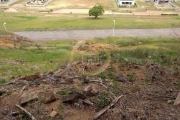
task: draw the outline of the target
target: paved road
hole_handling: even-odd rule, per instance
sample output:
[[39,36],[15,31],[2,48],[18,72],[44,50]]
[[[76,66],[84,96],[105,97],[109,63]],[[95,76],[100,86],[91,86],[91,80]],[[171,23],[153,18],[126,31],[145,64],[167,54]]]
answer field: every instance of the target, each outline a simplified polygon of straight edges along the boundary
[[[61,31],[28,31],[18,32],[14,32],[15,34],[29,38],[32,40],[39,41],[56,40],[80,40],[93,38],[98,37],[106,38],[105,37],[113,36],[113,30],[63,30]],[[180,28],[166,28],[164,29],[115,29],[114,32],[114,36],[125,37],[180,37]]]

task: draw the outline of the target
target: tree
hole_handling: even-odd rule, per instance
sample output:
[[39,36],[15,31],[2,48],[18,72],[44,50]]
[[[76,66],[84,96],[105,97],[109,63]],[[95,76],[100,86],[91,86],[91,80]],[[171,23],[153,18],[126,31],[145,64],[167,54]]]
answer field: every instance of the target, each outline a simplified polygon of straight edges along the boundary
[[104,11],[104,7],[100,5],[96,6],[95,6],[89,10],[89,16],[95,16],[95,18],[96,18],[101,15],[103,15]]

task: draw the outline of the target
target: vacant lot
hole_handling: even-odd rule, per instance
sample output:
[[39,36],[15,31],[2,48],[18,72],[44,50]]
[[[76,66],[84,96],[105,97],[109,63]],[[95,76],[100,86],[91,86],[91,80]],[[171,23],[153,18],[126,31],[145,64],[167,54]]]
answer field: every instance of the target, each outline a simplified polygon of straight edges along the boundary
[[65,0],[53,0],[48,6],[48,7],[52,7],[56,6],[54,7],[67,8],[91,8],[92,6],[101,4],[102,5],[106,8],[114,8],[116,6],[115,1],[116,0],[67,0],[69,1]]
[[[26,7],[26,9],[32,9],[36,10],[47,9],[45,8],[50,9],[55,9],[68,8],[72,9],[73,8],[90,8],[96,5],[102,5],[106,8],[110,9],[113,8],[117,8],[117,6],[115,0],[67,0],[69,1],[65,0],[53,0],[45,7]],[[21,0],[21,1],[11,6],[14,7],[15,7],[19,9],[25,8],[24,4],[27,2],[25,0]]]

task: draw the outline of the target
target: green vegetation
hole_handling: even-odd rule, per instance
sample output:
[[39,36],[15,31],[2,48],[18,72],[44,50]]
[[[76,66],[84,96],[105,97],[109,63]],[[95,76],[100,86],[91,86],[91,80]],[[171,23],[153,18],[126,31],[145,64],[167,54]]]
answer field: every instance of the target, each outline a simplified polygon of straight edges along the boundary
[[[17,48],[10,49],[6,48],[0,48],[0,73],[1,78],[0,79],[0,83],[3,83],[9,79],[14,76],[23,75],[28,75],[33,74],[39,72],[47,72],[58,69],[62,65],[67,64],[71,55],[72,46],[75,44],[71,41],[51,41],[38,44],[34,44],[35,49],[25,49],[29,47],[27,44],[23,43]],[[96,38],[89,41],[96,43],[113,44],[117,46],[112,48],[114,49],[110,49],[111,53],[111,61],[118,62],[122,65],[129,65],[129,63],[143,64],[150,63],[158,63],[162,65],[168,66],[172,66],[175,71],[174,75],[179,75],[179,67],[180,63],[174,60],[180,58],[180,43],[179,39],[175,38],[126,38],[110,37],[105,39],[101,38]],[[114,79],[114,73],[111,69],[109,73],[103,72],[97,75],[103,79],[107,78]],[[133,82],[135,77],[133,73],[132,75],[129,75],[128,80]]]
[[98,16],[103,15],[103,14],[105,11],[104,12],[104,7],[100,5],[96,6],[95,6],[89,10],[89,16],[95,16],[93,17],[98,18]]
[[70,55],[72,43],[72,41],[55,41],[51,42],[44,42],[44,44],[39,44],[41,45],[36,44],[30,47],[34,47],[33,49],[27,50],[26,48],[28,45],[24,43],[18,48],[10,49],[4,48],[0,48],[0,76],[2,77],[0,80],[2,83],[6,80],[3,79],[8,79],[14,76],[23,75],[28,75],[33,74],[39,72],[46,72],[57,69],[58,68],[62,65],[66,64],[68,62]]
[[[27,31],[38,30],[55,30],[76,29],[112,29],[113,25],[112,20],[116,20],[116,22],[115,29],[122,28],[159,28],[176,27],[180,27],[180,16],[143,16],[115,15],[104,15],[100,18],[96,20],[86,15],[80,15],[72,14],[53,17],[47,17],[42,14],[36,14],[32,15],[23,13],[2,13],[4,14],[0,14],[0,23],[4,23],[5,20],[7,22],[6,26],[8,31],[19,31],[23,30]],[[1,30],[5,31],[4,30],[3,24],[2,26],[1,24],[0,29]]]
[[107,93],[103,93],[99,96],[97,96],[97,102],[98,100],[97,107],[101,108],[104,108],[106,106],[111,102],[109,98],[108,99],[108,94]]
[[56,92],[61,95],[62,95],[64,99],[67,98],[70,94],[72,92],[67,89],[63,89],[63,90]]
[[180,58],[180,53],[179,55],[180,49],[179,47],[180,43],[179,39],[175,38],[118,38],[110,37],[103,40],[101,39],[103,38],[97,38],[91,41],[98,43],[113,44],[115,44],[119,47],[110,51],[113,57],[112,56],[112,61],[117,61],[117,60],[121,63],[127,64],[130,63],[143,64],[147,63],[151,63],[153,62],[168,66],[175,65],[179,66],[180,64],[173,61],[173,59]]

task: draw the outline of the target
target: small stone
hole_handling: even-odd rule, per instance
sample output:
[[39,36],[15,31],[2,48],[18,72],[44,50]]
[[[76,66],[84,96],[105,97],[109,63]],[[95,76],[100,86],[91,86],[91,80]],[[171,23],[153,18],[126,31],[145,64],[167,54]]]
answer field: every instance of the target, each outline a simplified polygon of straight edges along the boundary
[[68,103],[72,104],[78,101],[80,99],[78,98],[85,99],[85,96],[83,94],[76,92],[71,94],[62,102],[67,103]]
[[73,83],[78,84],[80,84],[81,83],[79,79],[73,79]]
[[53,92],[54,91],[49,91],[45,93],[44,98],[44,103],[49,103],[56,100],[56,98]]
[[139,69],[139,66],[137,65],[134,66],[135,69]]
[[116,75],[116,80],[120,82],[126,82],[126,78],[121,74],[117,74],[119,75]]
[[51,116],[52,118],[56,116],[57,114],[57,112],[53,110],[50,114],[50,118]]
[[88,100],[84,100],[83,103],[90,106],[93,106],[93,103]]
[[74,105],[78,108],[83,108],[84,106],[83,101],[80,99],[79,98],[78,102],[74,103]]
[[148,58],[149,59],[153,58],[149,55]]
[[174,100],[174,105],[179,105],[180,103],[180,92],[177,96],[175,102]]
[[7,90],[3,88],[1,88],[0,91],[0,96],[7,92]]
[[127,57],[126,59],[123,60],[128,61]]
[[29,103],[27,102],[33,101],[38,99],[37,93],[33,92],[29,92],[31,93],[25,93],[21,95],[21,102],[20,100],[21,105],[24,104]]
[[89,85],[91,86],[87,86],[84,90],[84,93],[88,96],[92,96],[98,93],[98,89],[97,86],[93,85]]

